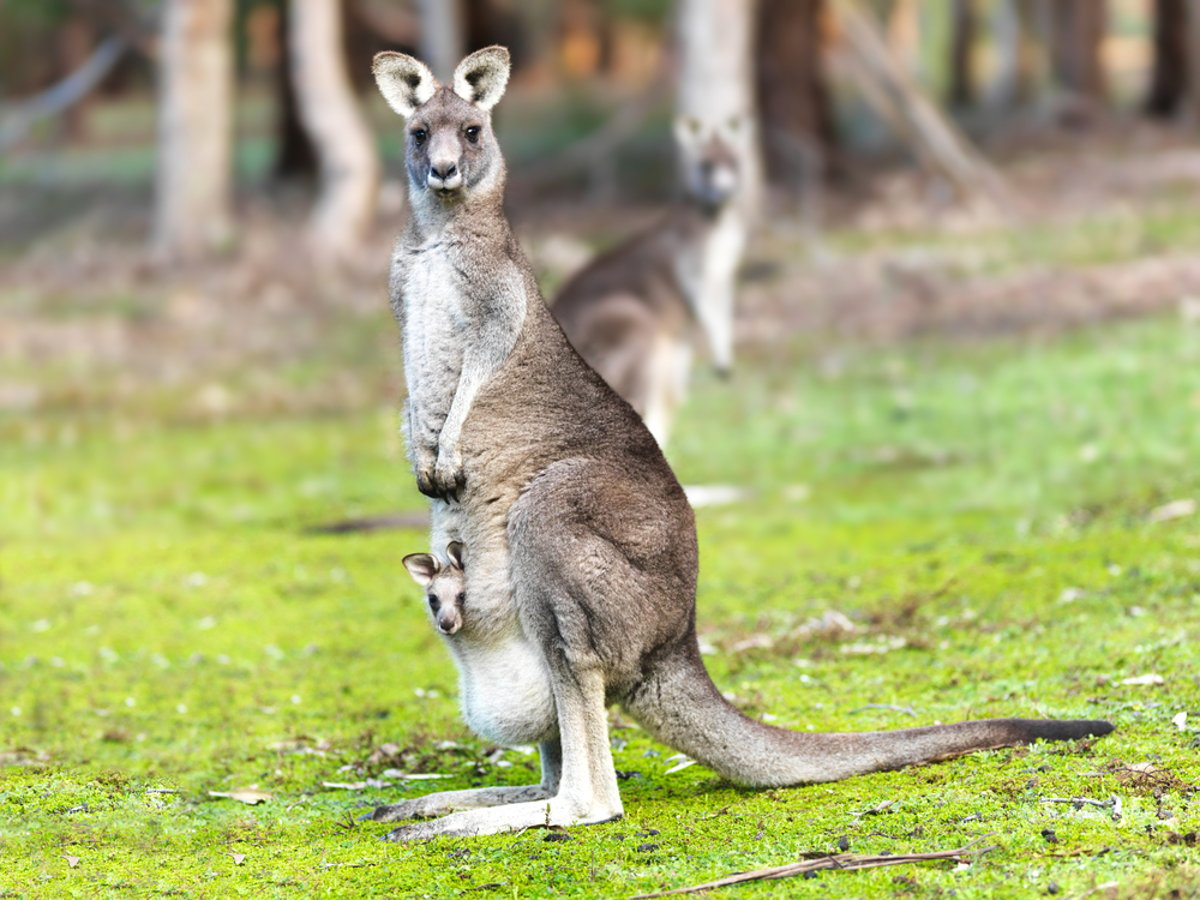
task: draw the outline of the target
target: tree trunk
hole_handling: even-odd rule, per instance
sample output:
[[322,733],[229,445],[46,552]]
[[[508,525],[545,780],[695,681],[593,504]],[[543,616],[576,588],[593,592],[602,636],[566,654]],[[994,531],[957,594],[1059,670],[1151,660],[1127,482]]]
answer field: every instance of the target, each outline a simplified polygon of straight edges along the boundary
[[1188,79],[1187,104],[1190,120],[1193,124],[1200,123],[1200,0],[1186,0],[1187,4],[1185,15],[1187,30],[1187,53],[1189,72],[1194,74]]
[[978,18],[974,0],[951,0],[951,26],[949,62],[949,79],[947,99],[950,106],[962,109],[972,106],[976,99],[976,91],[973,68],[975,43],[977,34]]
[[161,46],[158,54],[160,71],[155,241],[160,252],[169,259],[196,259],[228,242],[231,236],[231,113],[233,66],[231,46],[232,0],[166,0],[163,16]]
[[680,0],[677,11],[678,21],[679,55],[677,112],[712,126],[739,117],[744,123],[745,140],[739,148],[739,163],[743,179],[742,208],[749,222],[756,220],[762,208],[763,192],[762,165],[754,106],[753,71],[750,58],[756,10],[756,0]]
[[314,177],[317,172],[317,160],[316,151],[310,138],[301,121],[299,105],[292,73],[292,51],[291,42],[288,38],[290,17],[288,0],[282,1],[278,20],[279,30],[279,57],[275,75],[276,85],[276,155],[273,170],[274,178],[282,180]]
[[[58,59],[64,77],[79,70],[91,56],[95,43],[93,30],[89,22],[81,17],[68,17],[57,31]],[[91,99],[90,93],[64,110],[62,122],[64,137],[70,142],[78,143],[86,139],[89,133],[88,124]]]
[[1108,88],[1100,51],[1107,27],[1106,3],[1101,0],[1052,0],[1049,4],[1050,18],[1052,69],[1057,85],[1080,99],[1096,105],[1103,103]]
[[340,0],[297,0],[292,4],[289,29],[292,59],[292,76],[296,89],[302,123],[314,145],[320,164],[319,196],[310,221],[310,235],[319,254],[332,260],[350,259],[373,222],[380,168],[373,137],[362,118],[348,78],[343,50]]
[[1145,113],[1155,117],[1170,118],[1179,111],[1188,95],[1189,75],[1189,49],[1187,0],[1154,0],[1153,62],[1150,85],[1144,104]]
[[821,23],[825,8],[825,0],[760,0],[757,40],[756,86],[761,136],[768,178],[774,187],[800,190],[823,179],[837,168],[836,135],[823,58]]
[[423,60],[443,83],[449,83],[455,68],[464,55],[462,19],[459,0],[418,0],[421,25],[421,40],[420,53]]
[[897,131],[925,167],[945,178],[954,188],[962,200],[996,208],[1011,197],[997,173],[919,88],[902,65],[893,57],[877,24],[854,0],[838,0],[836,7],[844,36],[849,67],[866,99]]

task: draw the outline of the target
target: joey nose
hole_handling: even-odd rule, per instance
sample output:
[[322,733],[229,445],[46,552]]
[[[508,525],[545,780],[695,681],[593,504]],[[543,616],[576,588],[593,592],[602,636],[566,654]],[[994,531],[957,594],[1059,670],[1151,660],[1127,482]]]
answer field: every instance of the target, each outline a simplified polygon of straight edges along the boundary
[[461,616],[454,611],[441,610],[437,618],[437,624],[438,628],[443,634],[452,635],[456,633],[460,630],[462,623]]

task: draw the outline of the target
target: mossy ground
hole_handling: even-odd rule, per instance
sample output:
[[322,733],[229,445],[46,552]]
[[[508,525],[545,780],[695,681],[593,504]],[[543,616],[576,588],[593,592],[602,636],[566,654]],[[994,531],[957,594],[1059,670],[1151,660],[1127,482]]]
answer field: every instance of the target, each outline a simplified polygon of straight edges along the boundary
[[[305,528],[344,516],[422,507],[404,465],[390,406],[171,425],[151,412],[89,415],[71,409],[0,421],[0,896],[547,896],[619,896],[694,883],[849,843],[851,852],[924,852],[983,841],[997,847],[969,868],[936,863],[726,888],[726,896],[1079,896],[1102,884],[1117,896],[1197,895],[1200,767],[1200,515],[1160,520],[1154,509],[1200,495],[1200,328],[1163,319],[1097,327],[1052,341],[775,350],[748,359],[731,385],[701,376],[670,454],[684,483],[733,483],[751,491],[744,501],[698,511],[701,552],[700,626],[713,676],[747,711],[795,728],[865,730],[998,715],[1112,718],[1119,730],[1100,741],[995,751],[924,767],[794,790],[739,791],[697,766],[668,774],[670,753],[615,714],[613,734],[627,817],[549,843],[546,831],[400,846],[378,840],[387,827],[355,820],[375,804],[427,790],[534,780],[535,757],[488,746],[465,731],[455,712],[455,674],[398,559],[425,544],[419,530],[328,536]],[[273,795],[257,807],[208,795],[251,785]],[[804,625],[832,610],[850,617],[854,634]],[[382,773],[392,767],[452,777],[404,783]],[[1116,798],[1114,808],[1046,802],[1048,798]],[[374,778],[396,783],[353,791],[322,785]],[[1160,686],[1120,683],[1150,673],[1164,678]]]

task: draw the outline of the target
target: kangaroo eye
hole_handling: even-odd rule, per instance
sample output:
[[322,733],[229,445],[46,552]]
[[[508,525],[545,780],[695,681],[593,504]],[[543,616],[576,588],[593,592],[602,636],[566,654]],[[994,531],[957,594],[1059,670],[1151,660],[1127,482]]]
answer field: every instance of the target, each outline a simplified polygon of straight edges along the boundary
[[423,128],[412,129],[410,135],[417,146],[423,145],[428,137],[428,131]]
[[478,141],[481,130],[480,126],[471,126],[465,129],[465,134],[468,141],[473,144],[477,143]]
[[438,596],[431,593],[428,598],[429,605],[432,610],[436,612],[440,606],[440,602]]

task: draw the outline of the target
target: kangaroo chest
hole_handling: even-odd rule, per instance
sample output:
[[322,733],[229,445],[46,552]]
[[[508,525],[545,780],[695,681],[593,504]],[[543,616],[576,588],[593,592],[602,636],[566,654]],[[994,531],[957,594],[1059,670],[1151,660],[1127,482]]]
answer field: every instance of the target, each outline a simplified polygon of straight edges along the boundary
[[694,310],[702,307],[713,297],[730,291],[744,248],[745,236],[743,227],[734,214],[725,211],[709,226],[685,240],[675,260],[674,270],[677,279]]
[[419,404],[440,396],[451,396],[461,370],[463,330],[467,326],[463,291],[448,248],[438,241],[409,250],[401,282],[404,316],[403,339],[405,376],[410,396]]

